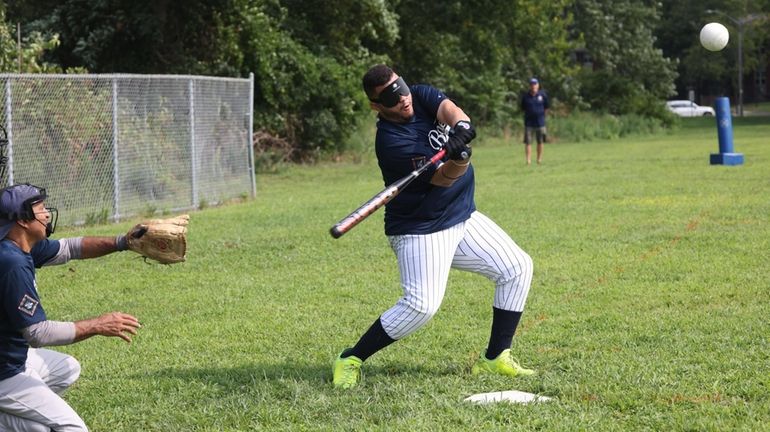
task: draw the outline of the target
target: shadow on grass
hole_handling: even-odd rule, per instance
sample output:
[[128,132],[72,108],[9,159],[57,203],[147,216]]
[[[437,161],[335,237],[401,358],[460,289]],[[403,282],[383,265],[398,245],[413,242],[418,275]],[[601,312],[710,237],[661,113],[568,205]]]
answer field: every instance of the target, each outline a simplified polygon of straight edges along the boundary
[[[226,392],[236,392],[245,386],[274,385],[284,386],[288,383],[303,383],[317,386],[319,382],[327,384],[331,387],[332,375],[332,364],[306,364],[285,362],[281,363],[262,364],[257,363],[234,367],[221,367],[211,366],[168,368],[149,373],[132,375],[136,379],[147,379],[155,381],[172,381],[197,382],[210,386],[215,386]],[[459,375],[464,373],[461,367],[449,367],[437,369],[433,367],[425,367],[418,365],[399,363],[391,363],[384,365],[364,365],[363,369],[366,379],[371,379],[377,377],[399,377],[404,380],[413,377],[430,375],[435,377]]]

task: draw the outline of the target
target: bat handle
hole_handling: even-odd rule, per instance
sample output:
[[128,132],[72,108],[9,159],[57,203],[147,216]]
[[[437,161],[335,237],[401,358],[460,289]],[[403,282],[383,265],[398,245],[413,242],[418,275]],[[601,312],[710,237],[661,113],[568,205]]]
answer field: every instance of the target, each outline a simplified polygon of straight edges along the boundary
[[442,159],[446,154],[446,150],[447,149],[443,148],[431,158],[428,164],[426,164],[426,165],[435,163]]

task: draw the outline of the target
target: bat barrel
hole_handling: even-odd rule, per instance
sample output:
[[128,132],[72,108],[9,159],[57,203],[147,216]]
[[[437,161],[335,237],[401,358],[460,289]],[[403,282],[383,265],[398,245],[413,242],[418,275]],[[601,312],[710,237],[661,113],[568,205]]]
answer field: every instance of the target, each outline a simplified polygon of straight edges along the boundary
[[340,226],[341,225],[337,224],[330,229],[330,233],[332,237],[336,239],[341,237],[346,231],[342,231]]
[[348,231],[388,202],[398,194],[399,190],[403,185],[402,180],[396,185],[392,185],[368,201],[332,227],[330,231],[331,235],[335,238],[339,238]]
[[440,160],[447,151],[443,149],[435,155],[423,166],[389,186],[384,190],[372,198],[339,222],[330,228],[330,235],[335,239],[339,238],[381,207],[390,201],[396,196],[408,185],[432,164]]

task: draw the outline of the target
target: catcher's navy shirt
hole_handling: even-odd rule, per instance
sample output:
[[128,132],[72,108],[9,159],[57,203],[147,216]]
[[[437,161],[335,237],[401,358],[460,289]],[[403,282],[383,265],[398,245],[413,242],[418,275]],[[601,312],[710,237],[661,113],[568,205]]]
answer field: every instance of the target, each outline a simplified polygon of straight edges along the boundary
[[6,379],[24,371],[29,345],[22,335],[21,330],[32,325],[47,320],[46,315],[41,304],[37,291],[35,279],[35,267],[39,268],[59,252],[59,241],[51,240],[45,240],[38,242],[29,254],[24,252],[14,243],[4,238],[0,243],[0,380]]
[[[396,123],[380,118],[377,124],[375,149],[385,185],[389,185],[420,167],[439,151],[447,139],[443,124],[439,124],[436,118],[439,106],[447,98],[445,94],[433,87],[426,85],[415,85],[410,87],[413,103],[414,115],[408,123]],[[435,166],[430,167],[385,206],[385,235],[428,234],[442,230],[467,220],[475,209],[474,197],[474,172],[471,164],[463,176],[450,187],[433,186],[430,181],[436,170]]]

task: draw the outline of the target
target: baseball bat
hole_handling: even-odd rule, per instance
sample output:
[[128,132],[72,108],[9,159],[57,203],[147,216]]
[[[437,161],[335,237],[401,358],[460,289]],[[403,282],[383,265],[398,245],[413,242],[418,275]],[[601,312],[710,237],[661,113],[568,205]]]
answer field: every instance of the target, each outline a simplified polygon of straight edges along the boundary
[[331,227],[330,233],[335,239],[340,237],[344,234],[349,231],[381,207],[389,202],[408,186],[411,182],[422,174],[428,167],[437,162],[445,155],[446,150],[442,149],[437,153],[426,163],[406,176],[393,183],[377,194],[350,214]]

